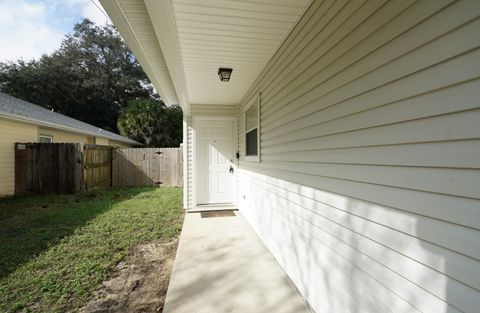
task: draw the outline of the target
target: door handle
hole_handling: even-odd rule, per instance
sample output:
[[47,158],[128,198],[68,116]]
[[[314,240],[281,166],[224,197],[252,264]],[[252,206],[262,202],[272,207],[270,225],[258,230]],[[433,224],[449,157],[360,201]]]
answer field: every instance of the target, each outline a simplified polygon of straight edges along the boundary
[[229,170],[230,171],[228,172],[233,174],[234,173],[234,169],[233,166],[230,166]]

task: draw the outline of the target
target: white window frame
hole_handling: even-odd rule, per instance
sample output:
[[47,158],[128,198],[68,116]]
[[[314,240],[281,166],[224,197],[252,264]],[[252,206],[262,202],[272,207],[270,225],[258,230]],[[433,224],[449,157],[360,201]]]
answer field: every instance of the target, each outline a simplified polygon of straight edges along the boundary
[[[260,108],[261,110],[261,94],[259,91],[256,101],[245,107],[243,114],[244,114],[244,134],[243,134],[245,141],[245,147],[244,145],[245,153],[245,161],[254,162],[259,162],[261,161],[260,157],[261,153],[260,147],[261,149],[260,140],[261,127],[260,122],[261,118],[260,117],[261,113]],[[256,128],[254,128],[247,130],[246,127],[246,115],[247,111],[254,105],[258,106],[257,107],[257,128],[256,126],[257,132],[257,155],[246,155],[247,151],[247,140],[246,136],[248,132]]]
[[38,138],[38,142],[40,143],[41,142],[40,139],[43,138],[47,138],[51,141],[48,143],[53,143],[53,136],[49,135],[40,134]]

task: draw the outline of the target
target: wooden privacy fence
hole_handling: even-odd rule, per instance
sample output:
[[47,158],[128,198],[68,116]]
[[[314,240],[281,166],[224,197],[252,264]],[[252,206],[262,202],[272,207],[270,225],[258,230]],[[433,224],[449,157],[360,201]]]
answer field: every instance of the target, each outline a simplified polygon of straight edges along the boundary
[[83,187],[82,168],[82,154],[80,144],[68,143],[16,143],[14,147],[15,151],[15,194],[40,193],[75,193],[81,191]]
[[86,190],[91,190],[101,188],[106,188],[112,186],[112,147],[100,145],[91,145],[89,144],[84,146],[83,169],[84,167],[84,185]]
[[152,186],[159,185],[179,187],[183,187],[183,167],[182,148],[123,148],[113,150],[112,183],[113,186]]
[[83,145],[75,143],[15,143],[15,194],[19,195],[30,193],[50,193],[65,194],[114,186],[160,186],[158,185],[183,187],[183,173],[182,148],[130,148],[116,149],[110,146],[92,145]]

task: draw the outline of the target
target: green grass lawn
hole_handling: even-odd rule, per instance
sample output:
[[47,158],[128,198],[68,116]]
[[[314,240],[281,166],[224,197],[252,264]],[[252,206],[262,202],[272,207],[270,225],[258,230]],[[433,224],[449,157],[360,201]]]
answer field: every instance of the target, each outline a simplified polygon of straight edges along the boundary
[[0,199],[0,312],[65,312],[72,311],[84,305],[98,285],[110,275],[118,262],[125,257],[133,246],[155,239],[168,241],[179,234],[183,222],[182,197],[182,188],[167,188],[142,187],[140,188],[119,188],[88,195],[50,195]]

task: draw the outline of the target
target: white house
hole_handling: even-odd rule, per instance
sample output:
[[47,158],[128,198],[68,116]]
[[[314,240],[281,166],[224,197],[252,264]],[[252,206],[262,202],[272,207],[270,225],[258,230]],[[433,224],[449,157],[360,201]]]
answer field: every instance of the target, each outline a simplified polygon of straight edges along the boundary
[[411,312],[440,313],[479,312],[480,305],[480,0],[367,0],[101,0],[103,5],[167,104],[180,104],[184,111],[185,205],[188,210],[208,205],[234,205],[238,207],[315,312]]

